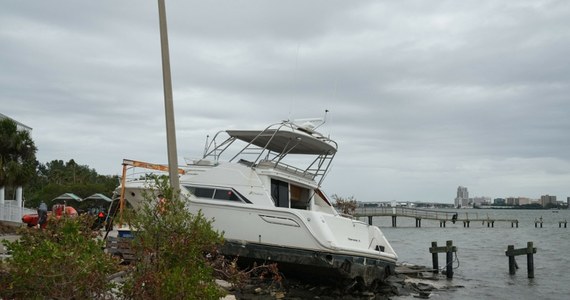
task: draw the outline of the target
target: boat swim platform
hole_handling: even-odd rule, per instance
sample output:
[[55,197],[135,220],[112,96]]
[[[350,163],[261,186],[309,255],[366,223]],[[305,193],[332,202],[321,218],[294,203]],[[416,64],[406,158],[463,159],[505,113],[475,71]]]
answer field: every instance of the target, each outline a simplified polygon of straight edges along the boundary
[[463,223],[463,227],[470,227],[471,222],[481,222],[483,226],[494,227],[495,222],[501,222],[510,223],[512,227],[519,227],[519,221],[516,219],[501,219],[489,217],[488,213],[470,212],[451,212],[403,207],[358,207],[353,214],[354,218],[368,217],[368,224],[372,226],[372,221],[373,217],[385,217],[390,216],[392,219],[392,227],[397,227],[397,217],[414,218],[416,222],[416,227],[421,227],[421,220],[428,220],[439,221],[440,227],[446,227],[447,222],[457,223],[455,222]]

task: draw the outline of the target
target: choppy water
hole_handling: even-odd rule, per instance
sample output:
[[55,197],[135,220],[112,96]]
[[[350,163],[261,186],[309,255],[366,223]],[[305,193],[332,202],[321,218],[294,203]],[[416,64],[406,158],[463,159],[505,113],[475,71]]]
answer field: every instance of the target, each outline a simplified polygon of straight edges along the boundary
[[[442,247],[447,240],[452,240],[454,245],[458,247],[458,262],[454,262],[454,275],[450,282],[443,276],[440,282],[455,286],[459,285],[465,287],[446,291],[440,291],[433,293],[430,299],[570,299],[570,226],[559,228],[558,222],[564,220],[570,221],[570,210],[559,210],[556,214],[548,210],[490,210],[456,210],[460,213],[470,213],[488,214],[490,218],[519,220],[519,228],[512,228],[510,223],[496,222],[493,229],[478,222],[471,222],[470,228],[464,228],[462,221],[455,224],[448,222],[446,228],[440,228],[437,221],[422,220],[422,228],[415,228],[415,219],[398,217],[398,228],[391,228],[391,217],[374,217],[373,224],[381,228],[397,253],[400,261],[432,267],[432,257],[428,250],[432,241],[437,241]],[[531,279],[527,278],[527,268],[526,255],[516,257],[519,269],[515,275],[509,275],[508,260],[505,252],[508,245],[514,245],[515,249],[526,247],[530,240],[538,250],[534,256],[535,278]],[[543,217],[543,228],[535,228],[534,219]],[[445,253],[439,255],[439,266],[445,266]],[[400,299],[412,299],[411,295]]]

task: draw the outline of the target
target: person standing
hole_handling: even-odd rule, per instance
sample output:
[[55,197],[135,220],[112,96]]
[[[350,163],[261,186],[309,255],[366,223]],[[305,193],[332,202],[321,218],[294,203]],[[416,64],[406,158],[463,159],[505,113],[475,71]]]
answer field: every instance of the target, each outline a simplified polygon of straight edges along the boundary
[[45,224],[47,223],[47,211],[48,211],[46,203],[43,201],[42,201],[39,206],[37,210],[38,214],[38,223],[40,227],[41,228],[45,228]]

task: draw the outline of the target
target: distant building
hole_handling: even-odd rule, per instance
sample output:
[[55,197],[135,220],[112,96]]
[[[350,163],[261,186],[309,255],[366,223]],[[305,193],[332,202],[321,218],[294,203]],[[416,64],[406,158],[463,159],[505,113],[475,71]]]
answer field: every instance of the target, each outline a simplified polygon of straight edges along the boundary
[[496,198],[493,200],[493,204],[498,205],[504,205],[506,204],[506,200],[503,198]]
[[489,197],[474,197],[472,200],[473,205],[481,206],[482,205],[486,205],[491,203],[491,198]]
[[519,205],[528,205],[532,203],[532,199],[525,197],[520,197],[518,198],[519,200]]
[[467,206],[469,203],[469,195],[467,187],[459,186],[457,189],[457,196],[455,199],[455,207]]
[[540,200],[540,204],[544,207],[548,206],[550,204],[554,205],[557,203],[556,196],[544,195],[542,195]]

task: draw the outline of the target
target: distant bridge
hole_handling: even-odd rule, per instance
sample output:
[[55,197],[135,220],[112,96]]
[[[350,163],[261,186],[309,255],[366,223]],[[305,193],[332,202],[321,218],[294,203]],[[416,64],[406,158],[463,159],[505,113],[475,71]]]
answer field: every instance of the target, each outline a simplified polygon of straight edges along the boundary
[[487,215],[482,217],[478,212],[453,212],[434,210],[430,210],[402,207],[360,207],[355,210],[353,217],[368,217],[368,224],[372,225],[372,217],[392,216],[392,227],[397,227],[397,216],[411,218],[416,219],[416,227],[421,227],[421,219],[440,221],[440,227],[445,227],[447,222],[463,222],[463,227],[470,227],[470,222],[482,222],[483,225],[487,224],[487,227],[494,227],[494,222],[504,222],[511,223],[511,227],[518,227],[518,219],[501,219],[491,218]]

